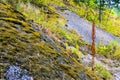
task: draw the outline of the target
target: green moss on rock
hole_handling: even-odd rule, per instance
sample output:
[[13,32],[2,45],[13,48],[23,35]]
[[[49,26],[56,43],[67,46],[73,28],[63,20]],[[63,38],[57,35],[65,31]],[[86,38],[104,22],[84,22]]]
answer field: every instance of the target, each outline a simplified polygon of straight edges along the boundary
[[[80,75],[82,75],[81,71],[84,71],[84,75],[89,79],[87,80],[99,80],[99,79],[96,75],[91,72],[88,71],[82,66],[76,60],[71,58],[69,55],[64,53],[64,49],[58,45],[57,44],[59,43],[54,43],[54,46],[57,46],[61,51],[62,52],[57,52],[53,46],[53,45],[48,42],[43,41],[42,37],[43,33],[39,31],[39,32],[35,30],[35,29],[30,26],[32,25],[26,22],[21,19],[22,14],[18,12],[16,13],[12,7],[5,4],[0,3],[0,14],[2,13],[4,15],[0,15],[0,24],[1,24],[0,29],[0,56],[1,54],[0,63],[0,69],[1,67],[0,73],[2,77],[1,78],[1,79],[5,79],[5,73],[7,69],[10,65],[17,65],[28,70],[30,75],[36,80],[57,80],[62,80],[63,78],[67,80],[75,79],[76,80],[80,80],[82,76]],[[7,13],[7,11],[12,14],[13,12],[14,16],[11,15]],[[25,20],[25,19],[23,16],[22,18]],[[4,10],[4,13],[1,11]],[[6,17],[7,16],[9,17]]]

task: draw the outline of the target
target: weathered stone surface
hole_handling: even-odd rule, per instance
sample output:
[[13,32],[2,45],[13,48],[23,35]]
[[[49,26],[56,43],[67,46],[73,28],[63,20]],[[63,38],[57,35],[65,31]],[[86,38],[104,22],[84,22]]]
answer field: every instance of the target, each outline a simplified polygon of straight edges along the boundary
[[[43,32],[38,28],[32,25],[28,22],[27,22],[25,17],[19,12],[14,11],[14,10],[12,7],[5,4],[0,3],[0,57],[1,55],[0,62],[1,63],[0,66],[1,70],[0,71],[1,77],[2,75],[1,79],[14,80],[23,80],[33,80],[31,79],[38,80],[80,80],[82,73],[81,75],[81,70],[84,71],[85,74],[84,75],[90,80],[99,80],[99,78],[94,74],[93,74],[90,72],[83,66],[74,59],[71,57],[69,55],[70,52],[66,52],[62,47],[58,45],[60,43],[54,42],[54,40],[45,34],[44,35],[42,34]],[[30,76],[24,71],[21,69],[26,69],[30,75]],[[3,63],[7,63],[7,65],[3,65]],[[43,43],[43,39],[45,40]],[[14,66],[10,66],[10,65],[14,65]],[[15,66],[17,65],[19,65],[20,66]],[[6,68],[10,67],[9,68],[9,69]],[[92,76],[94,77],[89,77]]]
[[33,80],[33,78],[32,77],[27,75],[27,70],[23,70],[18,66],[13,66],[15,65],[11,66],[10,66],[6,73],[6,79],[9,80]]

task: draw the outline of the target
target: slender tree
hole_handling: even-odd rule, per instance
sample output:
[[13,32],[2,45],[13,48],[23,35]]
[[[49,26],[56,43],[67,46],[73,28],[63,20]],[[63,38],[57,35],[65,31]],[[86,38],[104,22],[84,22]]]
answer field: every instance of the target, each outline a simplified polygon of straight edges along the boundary
[[94,71],[94,64],[95,52],[96,54],[95,49],[95,22],[93,20],[92,25],[92,71]]

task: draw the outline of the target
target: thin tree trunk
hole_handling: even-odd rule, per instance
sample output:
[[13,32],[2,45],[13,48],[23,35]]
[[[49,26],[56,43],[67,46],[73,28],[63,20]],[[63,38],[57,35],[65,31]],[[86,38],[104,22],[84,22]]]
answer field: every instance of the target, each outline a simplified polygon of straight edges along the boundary
[[95,24],[93,20],[92,25],[92,71],[94,71],[94,63],[95,51]]

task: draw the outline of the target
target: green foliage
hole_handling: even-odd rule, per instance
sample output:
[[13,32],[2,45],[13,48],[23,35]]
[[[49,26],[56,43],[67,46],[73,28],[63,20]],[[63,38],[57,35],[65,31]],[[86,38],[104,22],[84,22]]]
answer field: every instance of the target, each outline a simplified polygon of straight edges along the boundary
[[56,9],[52,6],[48,6],[48,10],[49,12],[47,15],[46,10],[40,8],[36,6],[37,7],[33,6],[35,5],[27,4],[27,6],[23,3],[21,3],[19,7],[19,10],[23,12],[25,16],[27,16],[28,19],[32,19],[33,20],[39,24],[43,25],[41,26],[46,26],[44,27],[49,29],[49,30],[57,35],[59,35],[58,37],[63,40],[63,39],[69,43],[69,44],[73,45],[80,44],[85,44],[81,42],[81,39],[79,35],[74,31],[68,31],[62,27],[66,24],[66,20],[62,17],[60,15],[56,14]]
[[6,0],[1,0],[0,2],[2,2],[6,3],[8,1]]
[[75,6],[77,5],[73,2],[69,4],[73,5],[71,6],[73,7],[69,6],[68,5],[68,9],[72,11],[73,12],[74,12],[79,15],[79,16],[84,18],[92,22],[93,20],[97,22],[98,16],[98,14],[94,9],[98,8],[97,7],[96,2],[95,4],[93,0],[88,0],[90,1],[85,1],[85,3],[79,2],[79,5]]
[[[44,80],[48,79],[52,80],[57,79],[63,79],[63,77],[60,73],[65,74],[64,79],[68,79],[70,80],[74,78],[75,79],[77,79],[81,77],[81,74],[78,74],[82,71],[80,70],[84,71],[87,76],[94,76],[89,78],[87,79],[95,79],[99,80],[99,79],[96,75],[89,72],[88,72],[86,68],[85,68],[79,63],[74,59],[70,58],[71,57],[66,54],[64,54],[63,48],[58,45],[59,44],[57,41],[53,44],[62,52],[57,52],[53,45],[49,43],[43,41],[42,36],[46,34],[40,34],[45,32],[40,31],[39,32],[32,28],[32,25],[37,23],[31,22],[29,22],[20,12],[13,10],[15,9],[11,7],[4,4],[0,3],[0,15],[0,24],[1,24],[0,29],[0,52],[1,56],[0,60],[2,64],[0,64],[0,69],[1,79],[5,80],[5,73],[10,65],[17,65],[28,70],[30,75],[36,80],[40,80],[40,79]],[[23,10],[22,12],[26,13],[27,17],[28,17],[29,14],[29,17],[34,19],[33,13],[30,13],[28,9],[28,15],[26,10],[25,12],[22,7],[21,9],[19,6],[19,9]],[[54,28],[56,23],[49,24],[49,25],[51,29]],[[38,15],[42,13],[36,10],[32,12],[34,12]],[[61,32],[62,32],[62,26],[58,31]],[[4,15],[2,11],[6,11]],[[42,16],[46,15],[43,11],[44,15]],[[36,20],[34,21],[37,21],[37,17]],[[75,36],[75,33],[71,33],[74,34]],[[14,16],[12,15],[13,13],[14,15]],[[45,18],[44,22],[46,20]],[[56,22],[58,20],[54,21]],[[50,26],[53,25],[53,27]]]
[[[75,0],[73,1],[69,1],[69,3],[71,6],[66,7],[73,12],[74,12],[79,15],[79,16],[84,18],[92,22],[94,20],[97,27],[98,27],[118,37],[120,37],[120,32],[119,34],[120,30],[119,24],[120,22],[119,13],[118,9],[116,12],[116,9],[114,8],[112,9],[104,7],[106,6],[102,7],[104,8],[104,10],[101,15],[102,16],[102,20],[100,24],[98,19],[99,15],[99,6],[97,4],[97,0]],[[117,14],[115,13],[117,12]]]
[[108,58],[120,60],[120,47],[117,42],[112,43],[114,44],[110,44],[105,46],[101,44],[97,47],[97,53],[98,53]]
[[77,56],[77,60],[80,60],[82,57],[82,53],[79,49],[79,46],[77,44],[76,47],[71,47],[67,45],[69,44],[66,44],[66,48],[71,51],[72,54],[76,56]]
[[[27,4],[28,3],[34,4],[34,5],[44,9],[43,11],[52,12],[52,11],[55,12],[57,11],[53,8],[54,7],[49,5],[54,4],[58,6],[63,7],[66,5],[68,9],[76,13],[80,16],[90,21],[96,20],[95,21],[96,25],[102,29],[103,29],[112,34],[118,37],[120,37],[120,30],[119,26],[120,20],[118,17],[120,11],[119,10],[117,11],[116,8],[113,8],[111,11],[110,8],[103,7],[105,8],[103,12],[102,13],[102,24],[98,22],[100,21],[98,20],[99,12],[99,6],[97,4],[97,0],[64,0],[67,1],[68,4],[70,4],[70,6],[65,4],[64,2],[63,4],[63,0],[8,0],[10,1],[6,0],[2,0],[2,2],[6,2],[11,4],[11,5],[15,6],[18,11],[19,9],[19,4],[23,2]],[[38,16],[35,18],[39,23],[43,23],[46,25],[48,23],[44,22],[44,20],[41,22],[41,18]],[[34,16],[33,12],[31,12],[33,16]],[[46,11],[46,6],[48,8]],[[28,16],[30,15],[29,13]],[[117,14],[115,13],[117,12]],[[43,17],[45,17],[44,15]]]
[[[2,16],[6,16],[11,18],[1,18],[1,24],[2,23],[4,23],[2,21],[9,22],[11,22],[4,28],[0,28],[0,40],[2,40],[2,42],[0,45],[0,51],[8,51],[8,55],[6,56],[4,55],[5,58],[9,58],[7,59],[10,60],[10,63],[16,61],[26,68],[30,71],[30,74],[36,74],[35,79],[44,75],[46,75],[49,77],[51,73],[51,70],[54,68],[50,65],[49,66],[52,67],[52,68],[48,68],[48,66],[48,64],[45,65],[41,64],[39,66],[39,63],[43,63],[51,61],[46,58],[52,57],[52,60],[56,60],[55,61],[54,67],[58,62],[62,70],[66,69],[70,71],[64,71],[68,74],[66,75],[71,75],[72,77],[76,77],[77,73],[78,74],[76,70],[71,67],[71,65],[61,65],[57,59],[58,57],[58,53],[56,52],[50,44],[48,44],[40,42],[41,40],[41,34],[33,30],[28,23],[21,21],[21,17],[22,19],[26,18],[24,16],[19,14],[20,13],[13,13],[15,12],[8,7],[7,13],[4,13],[1,9],[0,12],[0,17]],[[66,20],[62,17],[60,15],[56,14],[57,12],[53,5],[52,7],[51,4],[53,4],[63,7],[65,4],[60,0],[19,0],[19,2],[11,2],[12,0],[8,1],[11,3],[9,4],[14,4],[18,3],[17,6],[18,10],[22,12],[28,18],[26,19],[31,19],[49,30],[54,34],[56,34],[59,39],[67,44],[66,47],[68,47],[70,45],[75,46],[75,48],[72,48],[71,51],[74,54],[79,58],[77,59],[81,59],[82,54],[83,53],[79,51],[79,47],[78,45],[84,44],[79,35],[74,31],[69,31],[63,28],[62,25],[63,27],[66,23]],[[85,3],[79,3],[79,5],[77,5],[72,1],[74,0],[69,0],[70,5],[72,5],[73,6],[68,6],[69,10],[70,10],[76,13],[82,17],[89,20],[89,21],[96,20],[97,25],[98,23],[98,19],[97,21],[98,15],[97,10],[97,6],[94,2],[96,1],[94,0],[87,0],[88,2],[84,4]],[[120,29],[114,25],[112,20],[110,20],[107,22],[109,11],[106,10],[104,14],[106,16],[102,19],[104,20],[102,24],[105,26],[99,26],[103,29],[104,29],[109,32],[120,37],[119,35]],[[97,52],[107,57],[111,57],[113,55],[114,47],[116,46],[111,44],[106,46],[100,45],[98,48]],[[96,70],[102,77],[103,78],[109,79],[111,76],[109,72],[100,65],[97,65]],[[117,46],[114,56],[115,58],[120,59],[120,52],[119,54],[120,48],[118,47]],[[20,31],[21,29],[21,33],[19,33],[16,29],[17,26],[12,26],[16,28],[14,28],[8,27],[15,24],[20,24],[21,26]],[[116,24],[119,24],[119,19],[114,21],[116,21]],[[30,61],[32,63],[30,66],[28,62],[26,61]],[[8,30],[6,31],[7,28],[11,28],[11,30]],[[30,56],[30,58],[31,59],[27,58],[24,57]],[[59,56],[62,56],[63,58],[63,55],[61,53]],[[39,73],[39,71],[43,72],[44,73]],[[6,2],[6,0],[2,0],[5,2]],[[87,73],[88,75],[91,73]],[[41,61],[44,60],[45,62]],[[37,68],[40,67],[41,69]],[[33,57],[31,57],[32,54]],[[66,56],[65,56],[65,57],[69,58]],[[23,63],[26,62],[26,64]],[[28,45],[30,46],[25,46]],[[14,55],[15,57],[12,56]],[[32,67],[33,69],[30,68]],[[1,3],[0,5],[1,7]],[[23,30],[23,34],[22,32]],[[7,46],[8,44],[8,48]],[[20,61],[19,59],[20,57]]]
[[38,6],[47,6],[47,0],[35,0],[31,2]]
[[117,46],[116,41],[115,43],[107,45],[98,44],[100,45],[97,47],[97,53],[98,53],[105,56],[106,57],[112,58],[114,51],[116,44]]
[[119,44],[116,48],[114,55],[114,58],[120,60],[120,46]]
[[111,78],[112,78],[112,76],[109,71],[102,66],[103,65],[97,64],[95,68],[96,73],[103,78],[103,79],[108,80]]

